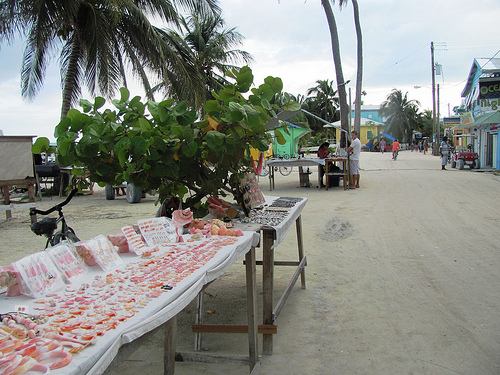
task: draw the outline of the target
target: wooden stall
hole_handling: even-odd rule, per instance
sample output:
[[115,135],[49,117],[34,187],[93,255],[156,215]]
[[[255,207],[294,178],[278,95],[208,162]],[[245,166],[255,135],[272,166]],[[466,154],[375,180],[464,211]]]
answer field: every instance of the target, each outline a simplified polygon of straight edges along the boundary
[[[0,205],[0,211],[6,211],[6,219],[12,218],[12,210],[20,210],[35,206],[35,184],[36,182],[34,169],[33,156],[31,149],[33,136],[0,136],[0,184],[3,194],[3,205]],[[12,186],[27,188],[28,192],[28,205],[17,202],[11,201],[9,192]]]

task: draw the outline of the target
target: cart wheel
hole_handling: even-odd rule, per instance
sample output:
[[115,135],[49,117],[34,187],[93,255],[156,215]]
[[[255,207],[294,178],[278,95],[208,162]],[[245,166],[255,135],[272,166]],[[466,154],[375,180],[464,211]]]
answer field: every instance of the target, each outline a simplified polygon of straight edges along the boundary
[[110,185],[106,185],[105,188],[105,196],[106,200],[114,200],[115,198],[115,192],[114,188]]
[[480,164],[478,159],[475,159],[473,162],[473,168],[478,169],[480,168]]
[[458,168],[459,170],[463,170],[464,168],[465,163],[463,159],[459,159],[457,162],[458,164]]
[[141,201],[142,195],[142,191],[141,189],[137,189],[133,183],[129,183],[128,185],[127,183],[126,193],[127,201],[130,203],[138,203]]
[[456,161],[452,159],[451,164],[451,168],[456,168]]

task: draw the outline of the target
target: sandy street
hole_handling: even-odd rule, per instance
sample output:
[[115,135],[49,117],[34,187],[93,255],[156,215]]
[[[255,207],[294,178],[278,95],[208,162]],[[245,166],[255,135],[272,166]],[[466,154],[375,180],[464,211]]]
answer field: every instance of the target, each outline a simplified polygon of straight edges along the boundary
[[[361,153],[361,189],[345,191],[340,186],[326,191],[316,188],[316,174],[311,174],[312,188],[300,188],[297,170],[287,177],[277,174],[276,189],[270,193],[267,178],[261,178],[261,188],[266,195],[305,197],[309,199],[302,216],[305,247],[308,264],[306,271],[307,289],[296,286],[278,319],[278,333],[274,338],[274,355],[263,357],[261,373],[267,375],[337,375],[369,374],[500,375],[500,184],[498,175],[465,170],[440,171],[440,158],[403,150],[395,163],[389,153]],[[124,198],[106,202],[102,188],[92,196],[77,196],[64,210],[68,222],[83,240],[99,234],[117,233],[123,225],[155,215],[154,197],[148,197],[139,204],[129,205]],[[210,285],[205,292],[204,321],[210,323],[246,324],[244,266],[236,263],[228,273]],[[44,247],[45,240],[30,232],[27,212],[14,212],[10,221],[0,218],[0,261],[3,265]],[[108,375],[162,374],[161,331],[126,361],[107,371]],[[205,334],[202,342],[206,353],[247,354],[246,335]],[[176,374],[247,374],[249,368],[245,365],[176,363]],[[192,302],[178,317],[178,351],[193,351],[194,339],[190,326],[193,321],[195,306]],[[296,260],[296,240],[294,228],[276,251],[275,260]],[[275,280],[276,298],[280,296],[293,272],[285,267],[278,267]],[[46,198],[37,206],[44,210],[58,202],[60,198]]]

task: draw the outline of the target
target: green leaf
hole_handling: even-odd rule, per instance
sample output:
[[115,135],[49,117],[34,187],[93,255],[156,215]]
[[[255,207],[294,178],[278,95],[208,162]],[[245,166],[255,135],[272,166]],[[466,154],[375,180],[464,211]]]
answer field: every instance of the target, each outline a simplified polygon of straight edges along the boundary
[[132,154],[134,158],[139,158],[145,154],[147,149],[146,140],[139,136],[135,136],[137,137],[132,138],[131,142],[132,150]]
[[126,102],[129,99],[130,93],[128,89],[124,87],[122,87],[119,89],[121,94],[120,101],[122,103]]
[[252,89],[252,92],[259,97],[264,100],[264,99],[269,101],[274,97],[274,93],[270,85],[266,84],[262,84],[257,88]]
[[208,147],[214,151],[220,151],[223,149],[224,145],[224,141],[225,135],[222,133],[213,130],[208,132],[206,138]]
[[131,147],[131,141],[129,138],[123,137],[125,138],[121,138],[116,144],[114,148],[114,151],[118,153],[121,152],[123,152]]
[[186,157],[193,157],[196,153],[198,149],[198,145],[197,142],[193,141],[182,147],[182,151]]
[[221,108],[221,107],[218,101],[216,100],[210,100],[206,102],[204,108],[206,113],[209,114],[215,112],[220,112]]
[[67,117],[63,118],[56,127],[54,131],[54,137],[58,138],[61,135],[65,134],[71,124],[71,119],[70,119]]
[[80,99],[79,103],[85,113],[90,112],[92,109],[92,103],[89,101],[85,99]]
[[94,101],[94,110],[97,110],[101,108],[105,103],[105,99],[102,97],[96,97]]
[[285,107],[286,110],[291,111],[297,111],[301,109],[301,104],[297,102],[289,102]]
[[147,119],[143,118],[139,118],[139,125],[142,131],[148,131],[152,128],[150,123]]
[[270,86],[274,93],[279,93],[281,92],[283,88],[283,84],[281,78],[277,78],[270,76],[269,76],[264,79],[264,81],[265,83]]
[[172,114],[175,116],[181,116],[185,114],[187,110],[187,103],[184,101],[180,101],[173,109]]
[[273,109],[272,108],[268,100],[264,99],[262,99],[261,104],[261,106],[265,109],[269,111]]
[[281,145],[282,145],[286,144],[286,140],[285,138],[279,129],[275,129],[274,131],[277,142]]
[[41,137],[37,138],[33,145],[31,149],[33,154],[39,154],[43,152],[46,152],[50,146],[50,141],[48,138],[44,137]]

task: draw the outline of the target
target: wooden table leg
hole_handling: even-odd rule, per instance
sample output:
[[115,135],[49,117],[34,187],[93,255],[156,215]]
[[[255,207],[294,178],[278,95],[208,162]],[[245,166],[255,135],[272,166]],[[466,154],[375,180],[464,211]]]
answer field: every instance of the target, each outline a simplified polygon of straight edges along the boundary
[[[303,239],[302,233],[301,216],[299,216],[296,220],[296,231],[297,237],[298,249],[299,263],[304,258]],[[303,269],[301,273],[301,287],[302,289],[306,289],[305,273],[305,269]]]
[[252,246],[250,250],[245,254],[246,272],[247,296],[248,333],[249,347],[249,351],[250,373],[252,371],[258,362],[258,332],[257,311],[257,307],[256,303],[257,299],[256,280],[256,261],[255,248]]
[[[274,323],[273,318],[273,306],[274,284],[274,250],[272,246],[274,242],[274,231],[270,230],[263,230],[263,240],[262,244],[263,248],[263,324],[265,325]],[[273,334],[263,334],[263,354],[268,355],[272,355],[273,351]]]
[[176,345],[177,337],[176,339],[177,331],[177,316],[175,316],[165,323],[165,331],[164,354],[164,375],[173,375],[175,370],[175,359]]
[[[7,185],[3,186],[4,202],[5,205],[10,205],[10,200],[9,187],[10,186]],[[6,218],[7,220],[12,218],[12,215],[11,210],[6,210]]]

